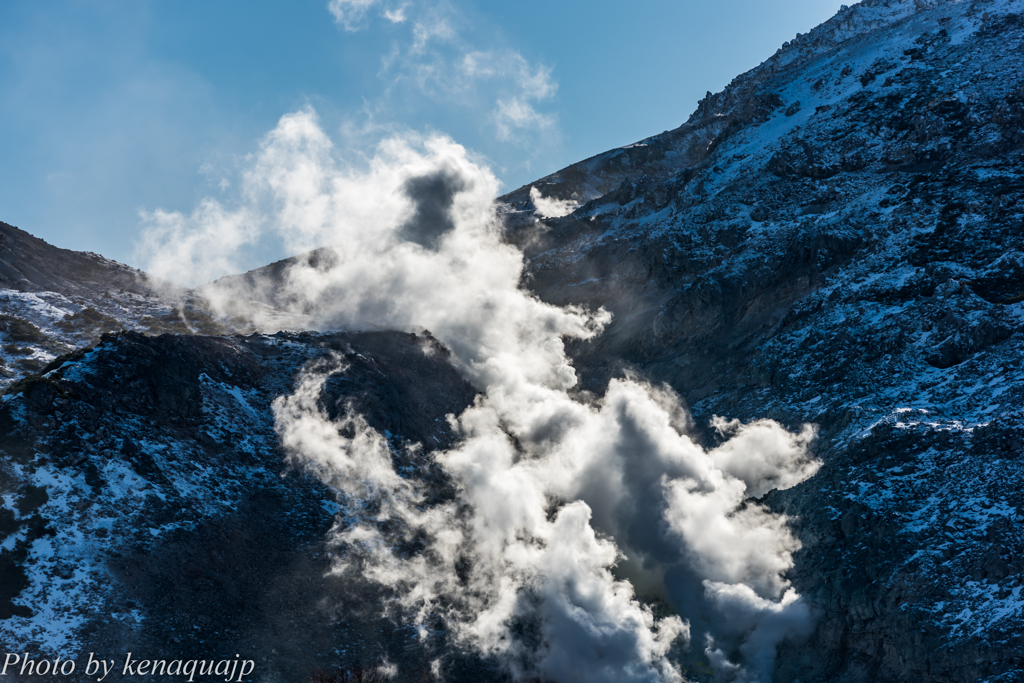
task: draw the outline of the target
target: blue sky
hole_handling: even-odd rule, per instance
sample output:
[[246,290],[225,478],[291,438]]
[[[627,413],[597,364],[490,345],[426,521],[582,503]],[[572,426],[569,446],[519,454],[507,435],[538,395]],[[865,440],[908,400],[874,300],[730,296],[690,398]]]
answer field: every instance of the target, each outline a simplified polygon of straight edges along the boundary
[[829,0],[587,1],[489,3],[467,0],[187,0],[51,1],[5,0],[0,13],[0,218],[62,247],[98,252],[131,265],[142,213],[159,209],[188,212],[207,196],[229,203],[245,160],[283,115],[312,106],[340,154],[358,159],[389,133],[407,131],[444,133],[483,158],[509,190],[589,156],[681,125],[707,90],[718,91],[735,76],[763,61],[787,40],[832,16],[842,3]]

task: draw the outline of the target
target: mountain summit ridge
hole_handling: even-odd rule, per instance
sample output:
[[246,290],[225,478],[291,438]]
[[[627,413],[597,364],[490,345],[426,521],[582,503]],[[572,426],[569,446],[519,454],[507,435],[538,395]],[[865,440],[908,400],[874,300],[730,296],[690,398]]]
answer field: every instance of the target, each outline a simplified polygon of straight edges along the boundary
[[635,143],[601,153],[571,165],[503,195],[500,200],[511,206],[524,207],[531,187],[537,187],[545,196],[584,203],[602,196],[615,189],[627,177],[614,171],[624,155],[632,159],[625,166],[631,168],[634,175],[674,168],[696,166],[730,133],[749,122],[766,116],[783,104],[771,87],[769,82],[784,73],[796,71],[812,60],[851,41],[868,40],[874,32],[887,28],[923,13],[938,12],[945,8],[963,4],[971,6],[968,13],[981,13],[986,9],[997,10],[1014,2],[979,3],[968,0],[864,0],[851,6],[845,6],[830,19],[787,42],[765,61],[733,79],[723,90],[717,93],[708,92],[685,122],[677,128],[645,138]]

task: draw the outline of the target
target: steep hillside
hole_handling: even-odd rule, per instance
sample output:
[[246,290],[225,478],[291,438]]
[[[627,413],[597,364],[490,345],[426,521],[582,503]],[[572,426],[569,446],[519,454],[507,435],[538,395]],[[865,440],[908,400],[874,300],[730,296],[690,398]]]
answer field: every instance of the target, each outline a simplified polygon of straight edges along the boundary
[[[504,197],[511,239],[525,248],[529,259],[528,286],[549,302],[608,306],[616,317],[605,335],[575,348],[589,387],[597,387],[630,364],[685,394],[699,422],[716,415],[749,419],[768,415],[794,425],[807,421],[820,425],[817,453],[826,462],[820,474],[795,489],[766,497],[771,506],[794,516],[803,542],[793,579],[822,615],[811,643],[787,651],[776,680],[1016,680],[1024,628],[1022,588],[1022,432],[1024,323],[1024,181],[1024,19],[1020,2],[867,2],[846,9],[702,103],[682,127],[569,167]],[[554,213],[545,200],[572,202]]]
[[0,287],[25,292],[51,291],[72,294],[90,295],[101,291],[112,293],[123,291],[148,293],[147,276],[143,273],[93,253],[76,252],[55,247],[11,225],[0,222]]
[[220,333],[226,331],[191,301],[188,292],[179,287],[155,279],[142,272],[92,253],[77,252],[55,247],[13,226],[0,222],[0,387],[6,387],[24,376],[37,372],[60,355],[97,342],[102,334],[125,330],[136,330],[151,333]]
[[294,373],[311,362],[330,362],[345,373],[324,387],[320,401],[333,416],[352,405],[394,444],[423,443],[417,459],[396,461],[408,476],[431,482],[439,496],[451,495],[429,452],[450,442],[444,415],[461,412],[476,394],[448,362],[446,352],[431,338],[398,333],[216,337],[164,335],[152,338],[128,331],[51,364],[42,376],[20,381],[0,401],[0,641],[9,652],[71,656],[91,651],[121,658],[126,651],[152,658],[258,655],[257,680],[304,680],[319,668],[371,666],[390,659],[411,677],[433,657],[445,656],[445,668],[468,671],[463,681],[496,675],[477,660],[451,653],[407,649],[414,634],[380,612],[381,590],[330,575],[332,527],[344,501],[315,477],[285,461],[277,439],[272,402],[291,390]]

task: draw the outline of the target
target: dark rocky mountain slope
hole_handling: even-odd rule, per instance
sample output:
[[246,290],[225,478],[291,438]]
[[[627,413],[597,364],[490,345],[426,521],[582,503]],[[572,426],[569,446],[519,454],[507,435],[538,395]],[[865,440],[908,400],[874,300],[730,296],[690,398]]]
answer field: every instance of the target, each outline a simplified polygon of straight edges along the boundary
[[[346,368],[343,380],[326,383],[320,400],[331,414],[349,404],[395,443],[424,443],[417,460],[395,463],[411,476],[434,481],[439,496],[445,495],[445,480],[431,464],[430,450],[450,443],[444,415],[462,412],[475,395],[433,338],[400,333],[254,335],[249,337],[148,336],[129,332],[108,336],[95,348],[56,360],[40,375],[18,382],[0,401],[0,492],[6,505],[0,512],[0,639],[6,651],[39,653],[98,652],[173,659],[185,652],[208,657],[256,656],[259,680],[300,680],[342,662],[355,667],[395,661],[411,679],[439,653],[407,649],[414,634],[386,619],[379,611],[380,590],[331,576],[328,537],[339,508],[336,495],[316,478],[287,464],[278,445],[271,403],[290,389],[294,372],[310,362],[330,357]],[[480,662],[447,654],[446,669],[472,671],[464,681],[499,675]]]
[[114,293],[125,290],[138,293],[148,293],[147,276],[143,273],[93,253],[77,252],[55,247],[9,224],[0,222],[0,287],[19,291],[34,292],[59,292],[90,295],[100,292]]
[[[1024,601],[1022,579],[1024,348],[1024,61],[1024,6],[1010,2],[863,2],[791,42],[766,62],[706,99],[682,127],[577,164],[505,196],[510,239],[523,246],[529,258],[528,286],[549,302],[608,306],[616,318],[604,335],[575,349],[591,387],[631,365],[681,391],[700,423],[715,415],[816,423],[822,470],[804,485],[767,496],[771,506],[797,518],[803,544],[792,579],[822,614],[812,642],[782,655],[776,680],[1016,680],[1023,675]],[[570,215],[547,217],[542,197],[575,203]]]
[[102,334],[125,330],[135,330],[150,333],[214,334],[227,332],[226,328],[212,320],[194,301],[190,292],[169,283],[160,281],[140,271],[92,253],[72,251],[55,247],[13,226],[0,222],[0,387],[6,387],[25,376],[37,372],[60,355],[97,342]]

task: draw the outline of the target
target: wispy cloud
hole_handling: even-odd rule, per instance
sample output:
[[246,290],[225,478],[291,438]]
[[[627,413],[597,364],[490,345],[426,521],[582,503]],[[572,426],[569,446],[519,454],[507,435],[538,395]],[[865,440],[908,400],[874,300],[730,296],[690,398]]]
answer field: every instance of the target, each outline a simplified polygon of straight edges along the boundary
[[402,23],[406,21],[405,8],[404,5],[395,9],[388,9],[384,10],[383,15],[385,18],[393,23]]
[[551,69],[543,65],[532,65],[518,53],[510,50],[468,51],[462,58],[459,68],[466,77],[472,79],[508,79],[526,97],[539,100],[549,98],[557,91],[557,84],[552,77]]
[[458,34],[452,24],[452,18],[437,10],[432,10],[413,22],[412,28],[413,42],[409,52],[413,54],[422,54],[431,43],[446,43],[454,41],[458,38]]
[[139,212],[142,222],[139,240],[136,245],[135,256],[147,264],[150,273],[168,281],[176,281],[195,285],[238,269],[240,252],[259,233],[256,218],[248,209],[230,210],[208,197],[189,215],[161,210]]
[[338,24],[348,31],[372,28],[371,11],[380,8],[379,16],[390,23],[408,25],[404,38],[392,41],[390,49],[382,58],[379,76],[386,84],[386,97],[408,96],[409,88],[435,103],[478,112],[482,124],[490,128],[492,139],[526,148],[538,148],[542,142],[550,146],[558,140],[558,116],[545,109],[557,92],[558,86],[550,66],[531,62],[517,50],[504,46],[483,48],[465,36],[475,32],[471,22],[451,3],[430,3],[414,0],[398,5],[388,5],[386,0],[331,0],[328,8]]
[[516,97],[509,100],[498,100],[493,115],[498,139],[504,141],[517,141],[517,134],[528,131],[545,131],[551,129],[555,124],[556,118],[552,115],[538,113],[529,102],[522,98]]
[[331,0],[328,4],[328,10],[333,16],[336,22],[348,31],[357,31],[364,27],[367,13],[373,7],[380,4],[380,0]]
[[552,132],[557,124],[557,117],[551,113],[543,113],[537,110],[536,106],[554,96],[558,88],[550,67],[530,64],[521,54],[510,50],[468,51],[457,66],[462,87],[471,87],[483,81],[491,81],[498,84],[502,94],[495,102],[489,117],[499,140],[509,142],[525,142],[523,135]]

